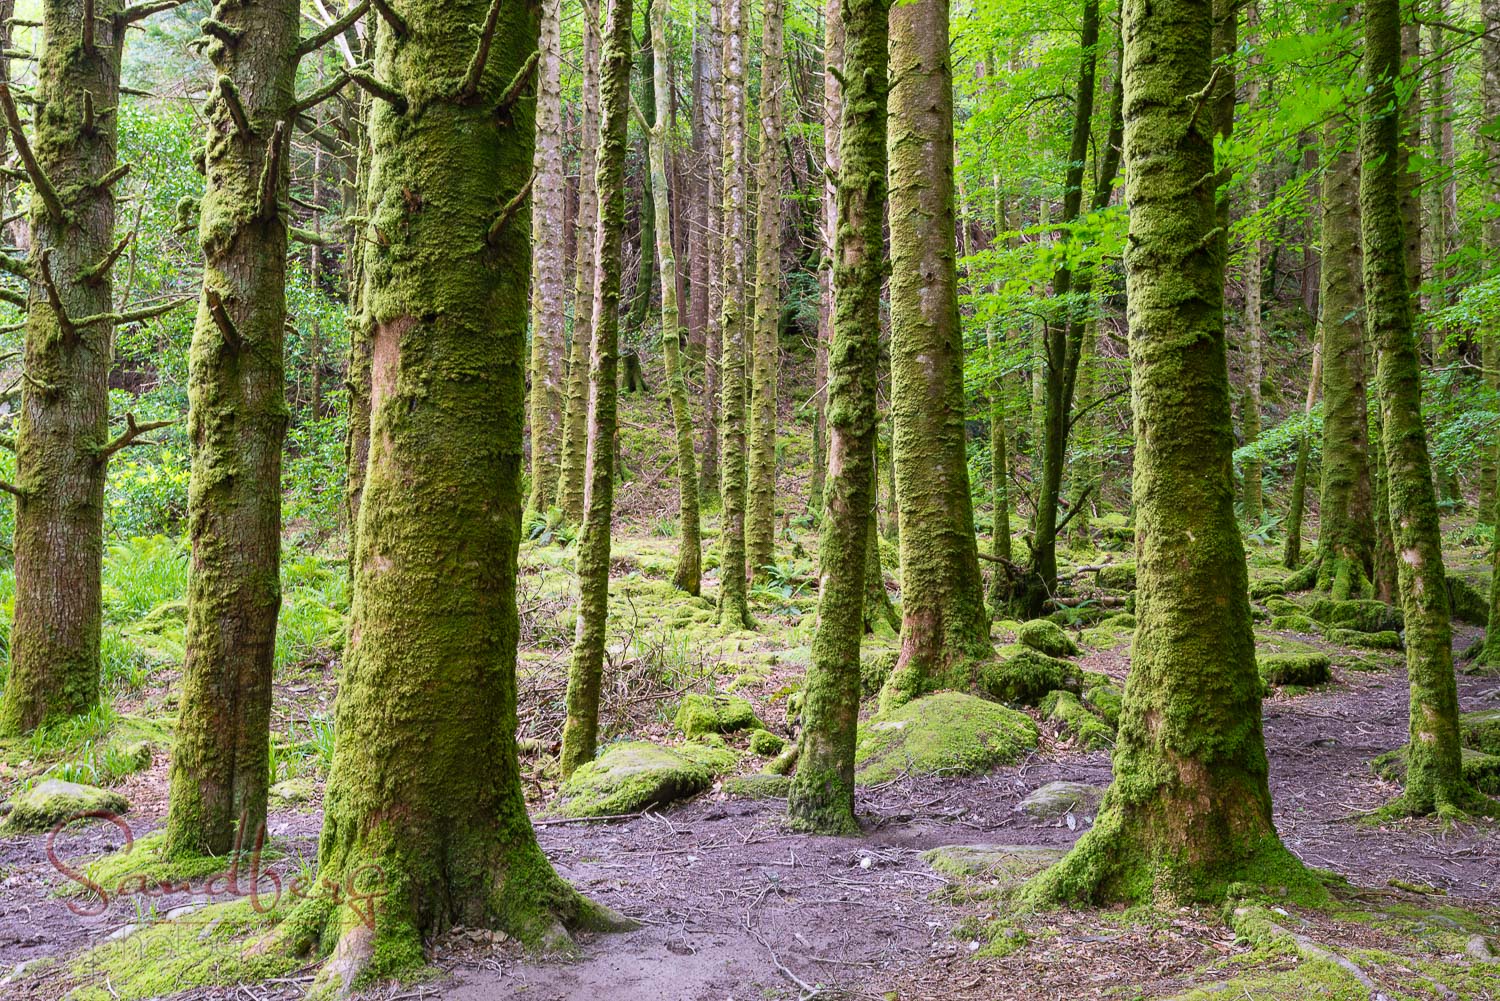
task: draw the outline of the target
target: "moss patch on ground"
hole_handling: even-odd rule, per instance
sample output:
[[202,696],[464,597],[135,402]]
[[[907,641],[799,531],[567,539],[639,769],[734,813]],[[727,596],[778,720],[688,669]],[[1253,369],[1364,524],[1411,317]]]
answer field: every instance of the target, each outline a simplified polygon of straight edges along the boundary
[[555,811],[566,817],[607,816],[632,813],[690,797],[710,788],[716,774],[731,769],[737,759],[733,751],[703,745],[669,748],[643,741],[629,741],[611,745],[597,758],[579,768],[562,784]]
[[856,755],[856,783],[862,785],[878,784],[904,775],[977,774],[999,765],[1012,763],[1039,744],[1037,725],[1025,714],[968,694],[945,692],[919,699],[879,716],[860,727]]

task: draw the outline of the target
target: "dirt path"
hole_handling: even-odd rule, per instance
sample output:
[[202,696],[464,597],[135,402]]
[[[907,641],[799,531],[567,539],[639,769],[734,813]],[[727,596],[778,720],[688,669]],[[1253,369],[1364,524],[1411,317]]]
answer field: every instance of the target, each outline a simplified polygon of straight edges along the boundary
[[[465,1001],[516,996],[530,1001],[797,997],[834,986],[856,996],[1031,998],[1082,996],[1087,977],[1103,978],[1098,990],[1131,983],[1149,994],[1170,993],[1188,984],[1224,932],[1193,924],[1148,933],[1116,929],[1105,937],[1060,915],[1057,939],[1073,951],[1005,970],[1008,980],[996,981],[994,961],[975,962],[951,933],[962,912],[931,897],[948,882],[922,862],[921,852],[945,844],[1069,844],[1088,824],[1036,823],[1015,810],[1023,795],[1060,777],[1104,785],[1109,777],[1108,755],[1046,752],[979,778],[902,780],[859,796],[867,834],[857,839],[806,837],[781,830],[781,801],[732,800],[713,794],[673,810],[612,824],[542,824],[541,842],[561,873],[590,895],[641,922],[638,932],[581,941],[582,957],[568,963],[528,960],[507,949],[448,943],[438,953],[451,978],[386,992],[386,996],[447,998]],[[1325,691],[1269,700],[1264,707],[1277,824],[1288,846],[1310,864],[1334,870],[1358,885],[1380,887],[1392,876],[1444,889],[1452,896],[1499,902],[1500,838],[1492,824],[1441,829],[1417,821],[1371,828],[1350,819],[1387,801],[1395,791],[1370,775],[1369,759],[1406,739],[1405,675],[1395,669],[1377,673],[1338,673],[1338,683]],[[45,837],[11,837],[0,848],[0,965],[73,952],[139,917],[133,907],[120,900],[102,917],[79,919],[48,891],[64,881],[47,861]],[[318,815],[276,814],[272,833],[297,857],[314,855]],[[112,841],[112,834],[96,827],[59,841],[57,855],[75,860]],[[1462,678],[1461,693],[1465,710],[1500,705],[1497,682]],[[1101,941],[1113,952],[1089,974],[1076,966]],[[262,999],[298,997],[302,986],[294,982],[255,992]],[[195,991],[192,998],[244,997],[232,988]],[[158,914],[187,900],[170,898],[156,902]],[[135,818],[141,834],[155,820]]]

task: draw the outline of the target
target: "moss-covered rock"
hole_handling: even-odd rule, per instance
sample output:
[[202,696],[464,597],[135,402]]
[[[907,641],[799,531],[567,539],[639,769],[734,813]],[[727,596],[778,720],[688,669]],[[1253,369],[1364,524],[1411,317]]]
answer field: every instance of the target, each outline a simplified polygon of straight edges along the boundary
[[1066,854],[1066,848],[1028,845],[1018,846],[990,844],[940,846],[923,853],[923,859],[937,872],[958,879],[973,878],[998,881],[1002,890],[1018,886],[1049,867]]
[[790,776],[761,772],[725,779],[721,790],[728,795],[756,800],[786,798],[792,782]]
[[683,697],[674,720],[676,727],[686,736],[690,738],[709,733],[730,733],[748,729],[765,729],[764,725],[756,715],[752,705],[744,698],[726,694],[713,695],[694,693]]
[[1028,621],[1021,624],[1016,632],[1016,639],[1019,644],[1049,656],[1058,658],[1077,656],[1079,652],[1078,646],[1058,624],[1044,619]]
[[15,795],[9,802],[4,827],[11,831],[40,832],[45,831],[70,818],[81,814],[98,811],[123,814],[128,808],[128,802],[124,796],[112,790],[55,779],[46,779]]
[[1306,615],[1327,627],[1345,629],[1368,633],[1375,633],[1400,630],[1403,626],[1402,609],[1377,600],[1336,600],[1319,598],[1306,605]]
[[1060,818],[1069,813],[1079,813],[1092,814],[1102,799],[1104,791],[1101,787],[1084,783],[1065,781],[1055,781],[1046,784],[1031,792],[1018,804],[1017,809],[1036,819],[1047,820]]
[[1304,614],[1302,606],[1284,597],[1274,596],[1266,599],[1263,603],[1267,611],[1273,616],[1281,616],[1300,615]]
[[1400,635],[1393,631],[1368,632],[1344,628],[1333,627],[1326,630],[1324,635],[1329,642],[1364,649],[1387,650],[1400,650],[1403,645]]
[[984,692],[1004,702],[1035,705],[1049,692],[1056,690],[1079,691],[1079,669],[1072,663],[1020,645],[1012,645],[999,649],[997,660],[980,665],[979,685]]
[[688,798],[709,788],[715,777],[714,763],[723,763],[714,754],[728,754],[731,768],[734,753],[701,745],[695,748],[672,749],[640,740],[610,745],[600,757],[583,765],[560,788],[556,811],[566,817],[606,816],[634,812]]
[[1491,709],[1462,714],[1460,720],[1461,738],[1465,746],[1493,755],[1500,755],[1500,709]]
[[1096,578],[1100,586],[1108,589],[1126,591],[1135,590],[1137,578],[1137,569],[1134,561],[1104,566],[1097,573]]
[[1120,612],[1108,617],[1101,622],[1101,626],[1112,629],[1134,631],[1137,626],[1136,616],[1130,612]]
[[1111,681],[1086,688],[1083,694],[1083,700],[1097,712],[1112,727],[1118,727],[1123,704],[1123,690]]
[[1454,574],[1448,574],[1447,581],[1452,619],[1459,622],[1484,627],[1488,625],[1489,605],[1487,597],[1467,581]]
[[1264,600],[1272,597],[1285,595],[1289,589],[1286,579],[1265,579],[1252,582],[1249,589],[1249,596],[1255,600]]
[[1327,655],[1317,652],[1303,653],[1289,653],[1262,655],[1256,658],[1261,678],[1267,686],[1278,687],[1287,685],[1310,686],[1325,684],[1330,680],[1331,660]]
[[[1500,755],[1489,754],[1465,746],[1461,751],[1461,766],[1464,779],[1478,790],[1491,796],[1500,795]],[[1407,765],[1407,745],[1377,756],[1371,763],[1372,770],[1382,779],[1404,785]]]
[[1315,634],[1321,631],[1319,624],[1306,615],[1300,614],[1294,614],[1273,616],[1269,624],[1271,629],[1279,631]]
[[311,802],[316,792],[312,779],[300,776],[283,780],[270,787],[269,792],[270,805],[279,808],[297,806]]
[[1037,725],[1025,714],[968,694],[945,692],[919,699],[880,715],[860,727],[856,752],[856,782],[864,786],[888,781],[901,775],[977,774],[999,765],[1012,763],[1039,744]]
[[1073,746],[1086,751],[1114,746],[1115,728],[1095,713],[1074,693],[1066,691],[1054,691],[1045,696],[1038,707],[1045,717],[1060,724],[1061,733],[1072,742]]
[[752,753],[764,757],[775,757],[784,749],[786,742],[782,737],[763,729],[751,731],[749,742],[749,747]]
[[899,650],[892,648],[878,648],[873,650],[861,651],[860,670],[861,696],[865,698],[870,698],[878,695],[895,666],[899,656]]

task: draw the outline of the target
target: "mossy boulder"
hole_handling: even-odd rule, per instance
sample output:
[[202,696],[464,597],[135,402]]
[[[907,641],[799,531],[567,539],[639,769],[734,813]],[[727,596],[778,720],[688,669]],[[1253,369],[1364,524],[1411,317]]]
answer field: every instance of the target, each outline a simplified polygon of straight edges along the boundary
[[1308,634],[1315,634],[1321,631],[1320,625],[1308,616],[1304,614],[1279,615],[1273,616],[1269,624],[1270,628],[1277,631],[1294,632]]
[[1057,623],[1046,620],[1032,620],[1020,624],[1016,632],[1016,639],[1019,644],[1049,656],[1058,658],[1077,656],[1079,652],[1078,646]]
[[1331,659],[1325,654],[1319,652],[1270,654],[1258,656],[1257,662],[1261,679],[1267,686],[1278,687],[1289,685],[1310,686],[1326,684],[1331,678]]
[[683,697],[674,720],[676,727],[686,736],[690,738],[709,733],[724,734],[750,729],[765,729],[764,725],[756,715],[752,705],[744,698],[727,694],[713,695],[693,693]]
[[562,815],[568,817],[604,816],[631,813],[688,798],[710,788],[717,770],[713,765],[725,763],[714,754],[728,754],[728,768],[733,765],[734,753],[704,746],[680,749],[663,747],[643,740],[610,745],[601,756],[577,769],[562,785],[556,809]]
[[1362,649],[1389,650],[1400,650],[1403,646],[1400,635],[1393,631],[1369,632],[1345,628],[1335,628],[1326,629],[1324,636],[1329,642]]
[[[1461,751],[1461,766],[1463,778],[1479,791],[1491,796],[1500,795],[1500,755],[1489,754],[1465,746]],[[1404,745],[1376,757],[1371,764],[1372,770],[1382,779],[1404,785],[1406,775],[1408,747]]]
[[725,779],[721,790],[728,795],[756,800],[786,798],[789,792],[792,780],[789,776],[761,772]]
[[1305,614],[1326,627],[1346,629],[1366,633],[1375,633],[1400,630],[1403,626],[1402,609],[1377,600],[1336,600],[1320,598],[1308,603]]
[[856,752],[856,783],[862,785],[878,784],[901,776],[978,774],[1000,765],[1012,763],[1039,744],[1037,725],[1025,714],[972,695],[946,691],[910,702],[888,713],[881,714],[860,727]]
[[1251,582],[1249,589],[1249,596],[1254,600],[1261,601],[1272,597],[1285,595],[1288,591],[1288,583],[1283,577],[1274,579],[1264,579]]
[[1137,567],[1134,561],[1104,566],[1097,573],[1096,578],[1100,586],[1107,589],[1124,591],[1135,590],[1137,586]]
[[922,857],[936,872],[958,879],[973,878],[998,881],[1002,890],[1018,886],[1050,867],[1066,854],[1067,849],[1062,847],[1023,845],[972,844],[943,846],[926,851]]
[[868,698],[878,695],[892,672],[899,657],[899,650],[892,648],[879,648],[861,652],[860,667],[861,697]]
[[1115,728],[1095,713],[1074,693],[1066,691],[1054,691],[1045,696],[1038,707],[1046,718],[1060,724],[1061,733],[1072,742],[1074,747],[1085,750],[1113,747],[1115,735]]
[[1447,585],[1450,599],[1451,617],[1456,621],[1482,627],[1488,626],[1489,603],[1485,595],[1463,578],[1450,573],[1447,577]]
[[1274,596],[1266,599],[1263,603],[1267,611],[1273,616],[1281,616],[1300,615],[1304,614],[1302,606],[1284,597]]
[[999,659],[980,665],[979,687],[989,695],[1004,702],[1035,705],[1050,692],[1056,690],[1079,691],[1079,669],[1072,663],[1017,644],[1003,647],[998,652]]
[[1101,622],[1102,627],[1118,630],[1127,630],[1132,631],[1137,628],[1137,617],[1131,612],[1121,612],[1110,616]]
[[8,804],[8,810],[4,825],[7,830],[26,832],[39,832],[46,831],[74,816],[95,811],[122,813],[130,807],[125,797],[117,792],[93,786],[56,779],[46,779],[12,797]]
[[785,748],[786,742],[783,738],[765,729],[751,731],[749,741],[749,747],[752,753],[764,757],[775,757]]
[[1069,813],[1092,814],[1102,800],[1104,789],[1098,786],[1070,781],[1055,781],[1046,784],[1028,794],[1018,805],[1016,809],[1036,819],[1043,820],[1059,819]]
[[1123,690],[1111,681],[1085,688],[1083,700],[1091,707],[1112,727],[1118,727],[1123,705]]
[[1461,714],[1460,722],[1461,738],[1465,746],[1493,755],[1500,755],[1500,709],[1491,709]]
[[277,783],[268,790],[270,806],[283,808],[305,804],[312,801],[316,792],[315,786],[312,780],[306,777],[293,777]]

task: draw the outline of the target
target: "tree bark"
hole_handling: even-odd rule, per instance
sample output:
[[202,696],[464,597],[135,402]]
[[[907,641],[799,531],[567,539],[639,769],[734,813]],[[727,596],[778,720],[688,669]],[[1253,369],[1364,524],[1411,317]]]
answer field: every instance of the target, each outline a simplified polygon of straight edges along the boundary
[[834,337],[830,348],[828,399],[829,465],[820,537],[819,604],[805,697],[797,767],[788,799],[788,817],[797,828],[836,834],[856,833],[859,828],[854,816],[854,752],[860,695],[859,656],[862,635],[869,522],[875,491],[874,457],[881,293],[885,270],[882,234],[886,192],[888,63],[888,0],[842,0],[841,20],[844,27],[843,78],[849,91],[843,95],[837,188],[838,216],[834,262]]
[[720,497],[720,445],[719,434],[720,364],[725,273],[723,263],[725,217],[723,191],[724,150],[723,146],[724,96],[722,77],[724,62],[724,39],[721,4],[711,3],[708,7],[708,42],[705,60],[705,162],[704,166],[708,229],[704,235],[707,278],[705,290],[707,296],[704,356],[704,420],[702,458],[700,469],[700,499],[704,506],[714,505]]
[[[1483,231],[1484,246],[1491,261],[1500,260],[1500,0],[1481,0],[1480,11],[1483,24],[1487,32],[1481,43],[1482,113],[1485,125],[1479,132],[1486,169],[1484,186],[1489,212]],[[1500,540],[1493,546],[1490,612],[1480,663],[1493,666],[1500,665]],[[1483,357],[1486,378],[1493,388],[1500,387],[1500,338],[1486,338]],[[1491,495],[1485,500],[1490,506],[1481,508],[1481,515],[1490,515],[1492,524],[1500,524],[1500,493],[1491,485]]]
[[[281,453],[290,412],[285,402],[283,365],[288,224],[282,207],[289,181],[288,119],[295,101],[300,6],[293,0],[256,5],[221,4],[214,16],[240,38],[234,46],[211,38],[205,50],[219,76],[219,94],[211,104],[206,145],[207,179],[199,228],[206,269],[191,351],[189,392],[192,469],[187,510],[192,548],[181,703],[172,754],[166,849],[172,854],[223,855],[235,845],[237,823],[241,845],[253,845],[266,817],[273,666],[280,599]],[[241,107],[250,132],[238,125],[229,94]]]
[[489,0],[405,0],[402,32],[380,17],[373,74],[397,98],[374,100],[366,297],[373,325],[373,428],[369,472],[361,515],[352,616],[337,708],[338,740],[328,786],[318,868],[321,880],[376,882],[383,894],[365,921],[351,902],[315,896],[283,926],[294,948],[339,939],[314,988],[346,991],[366,978],[391,976],[423,964],[423,940],[459,925],[502,929],[522,942],[543,946],[565,943],[567,929],[610,925],[610,913],[584,899],[556,875],[535,841],[527,816],[516,755],[516,583],[520,517],[530,230],[523,198],[535,152],[532,101],[503,98],[539,41],[538,8],[525,5],[497,8],[486,62],[476,59],[475,25],[486,25]]
[[[1282,566],[1290,570],[1297,569],[1301,561],[1302,533],[1304,519],[1307,478],[1310,456],[1312,435],[1305,431],[1299,438],[1291,495],[1286,522],[1286,534]],[[1309,380],[1304,417],[1309,418],[1316,405],[1321,382],[1323,365],[1323,347],[1320,335],[1315,337],[1313,348],[1312,370]]]
[[819,269],[820,302],[818,336],[815,350],[813,464],[809,488],[808,509],[814,516],[821,515],[827,468],[827,412],[828,352],[832,340],[834,305],[833,282],[834,259],[838,214],[836,181],[839,162],[840,121],[842,113],[840,88],[836,74],[829,67],[839,71],[843,61],[844,33],[839,0],[827,0],[825,14],[824,60],[822,115],[823,119],[824,167],[819,214],[822,259]]
[[1362,167],[1360,198],[1364,244],[1364,276],[1371,336],[1378,352],[1378,381],[1390,508],[1404,618],[1410,697],[1410,735],[1405,794],[1390,808],[1403,814],[1451,813],[1473,806],[1476,797],[1461,775],[1456,685],[1452,657],[1448,591],[1441,549],[1441,529],[1421,409],[1420,365],[1412,316],[1400,157],[1403,115],[1396,101],[1396,81],[1402,69],[1400,0],[1368,0],[1365,9],[1364,51],[1366,94],[1360,144]]
[[[31,206],[32,276],[23,345],[24,378],[16,440],[15,603],[10,645],[10,670],[0,711],[0,733],[25,733],[51,719],[84,712],[97,702],[99,692],[104,495],[110,437],[108,377],[112,356],[114,302],[109,254],[115,242],[115,194],[111,184],[96,184],[117,167],[117,115],[106,112],[118,104],[121,59],[126,31],[120,0],[47,0],[42,5],[42,50],[37,72],[33,149],[49,190],[33,194]],[[96,14],[91,47],[84,45],[84,11]]]
[[561,116],[561,30],[562,0],[543,0],[536,105],[537,132],[532,199],[532,238],[533,248],[531,313],[530,488],[527,510],[543,517],[555,502],[560,474],[567,356],[564,247],[561,238],[564,215],[564,165]]
[[756,272],[749,425],[748,500],[746,522],[746,547],[750,573],[760,577],[774,561],[776,494],[776,450],[781,268],[783,142],[782,83],[784,58],[782,41],[784,13],[784,0],[765,0],[761,49],[760,132],[757,184]]
[[1212,0],[1131,1],[1124,6],[1124,151],[1129,230],[1125,253],[1136,453],[1133,494],[1137,504],[1138,627],[1113,763],[1115,777],[1093,826],[1060,863],[1029,884],[1023,895],[1034,904],[1067,900],[1187,901],[1221,899],[1232,881],[1286,885],[1301,869],[1276,836],[1272,820],[1245,559],[1234,510],[1233,437],[1223,307],[1224,250],[1215,200],[1214,121],[1201,112],[1213,89]]
[[564,778],[594,757],[597,747],[598,713],[606,636],[617,420],[620,309],[622,277],[621,253],[625,218],[624,164],[628,139],[632,37],[632,0],[608,0],[601,58],[599,151],[596,175],[598,214],[594,240],[594,289],[588,408],[586,515],[578,551],[579,605],[568,679],[567,716],[563,732],[560,766]]

